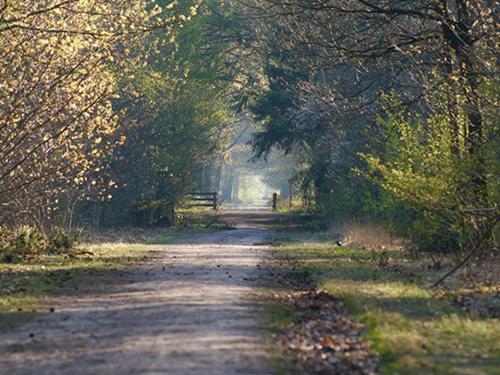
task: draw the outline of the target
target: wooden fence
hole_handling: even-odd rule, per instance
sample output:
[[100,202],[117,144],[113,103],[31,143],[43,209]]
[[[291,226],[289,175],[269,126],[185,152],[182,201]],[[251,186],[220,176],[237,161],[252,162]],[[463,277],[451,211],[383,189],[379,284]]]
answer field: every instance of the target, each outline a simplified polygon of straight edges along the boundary
[[194,193],[188,193],[188,197],[191,202],[191,206],[200,207],[211,207],[215,210],[217,210],[218,206],[218,193],[213,193],[198,192]]

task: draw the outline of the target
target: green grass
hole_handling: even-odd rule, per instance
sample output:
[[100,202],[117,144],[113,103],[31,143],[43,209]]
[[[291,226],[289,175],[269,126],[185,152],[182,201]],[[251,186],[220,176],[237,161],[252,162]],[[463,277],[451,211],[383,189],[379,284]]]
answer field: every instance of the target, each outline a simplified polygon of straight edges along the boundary
[[0,263],[0,329],[20,323],[47,309],[46,302],[54,295],[63,293],[79,293],[89,284],[101,281],[104,283],[115,276],[113,274],[139,258],[147,255],[148,248],[144,245],[132,244],[101,244],[85,246],[86,252],[74,255],[63,254],[59,255],[41,255],[31,260],[13,264],[5,263]]
[[267,347],[272,368],[275,375],[283,375],[297,372],[294,366],[294,358],[284,355],[284,351],[280,345],[276,345],[274,338],[289,327],[293,322],[295,314],[294,310],[284,305],[277,299],[271,299],[264,305],[263,322],[263,328],[268,332],[272,339],[268,343]]
[[38,314],[48,312],[50,308],[48,304],[51,298],[61,295],[78,295],[83,293],[87,290],[95,290],[120,281],[119,272],[123,269],[143,258],[147,258],[154,249],[154,245],[169,244],[181,241],[196,233],[205,233],[218,229],[192,225],[186,225],[152,231],[132,230],[128,233],[116,232],[104,233],[101,237],[106,239],[105,243],[80,245],[78,251],[55,255],[40,255],[28,260],[16,263],[0,263],[0,329],[11,327],[33,318]]
[[265,305],[265,311],[264,315],[266,319],[264,325],[265,329],[272,333],[276,334],[280,332],[287,327],[293,323],[294,312],[290,309],[285,307],[278,300],[273,300]]
[[120,281],[119,272],[140,259],[148,257],[155,244],[166,244],[180,241],[188,236],[194,230],[186,228],[173,228],[159,231],[153,234],[147,234],[144,241],[138,241],[130,240],[126,243],[122,243],[118,240],[108,243],[92,244],[82,244],[77,251],[54,255],[40,255],[28,260],[17,263],[0,263],[0,329],[16,325],[32,318],[38,314],[48,312],[50,298],[61,295],[78,295],[84,293],[88,290],[104,289],[109,285]]
[[285,241],[286,245],[278,248],[282,255],[299,261],[302,268],[314,276],[317,287],[344,299],[351,313],[369,327],[368,337],[382,357],[382,372],[388,374],[488,374],[499,373],[500,365],[500,324],[498,320],[464,313],[448,297],[446,293],[438,293],[429,289],[429,281],[436,278],[437,274],[430,273],[410,260],[404,251],[389,251],[385,254],[390,260],[386,267],[377,267],[376,259],[370,251],[348,248],[340,248],[324,241],[323,236],[285,233],[275,241]]

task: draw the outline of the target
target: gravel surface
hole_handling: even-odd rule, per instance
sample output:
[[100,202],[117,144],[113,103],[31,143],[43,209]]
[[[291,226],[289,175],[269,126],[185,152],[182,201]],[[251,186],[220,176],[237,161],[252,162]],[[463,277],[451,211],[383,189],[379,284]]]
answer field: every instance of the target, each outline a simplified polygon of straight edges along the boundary
[[263,244],[271,233],[263,224],[271,213],[254,211],[233,211],[225,214],[230,222],[238,222],[237,229],[212,233],[195,235],[184,243],[173,245],[150,245],[155,257],[116,275],[121,281],[107,286],[97,285],[79,296],[62,296],[54,301],[55,311],[7,332],[0,332],[0,374],[243,374],[271,374],[263,331],[259,331],[259,318],[265,294],[258,265],[270,258],[270,249]]

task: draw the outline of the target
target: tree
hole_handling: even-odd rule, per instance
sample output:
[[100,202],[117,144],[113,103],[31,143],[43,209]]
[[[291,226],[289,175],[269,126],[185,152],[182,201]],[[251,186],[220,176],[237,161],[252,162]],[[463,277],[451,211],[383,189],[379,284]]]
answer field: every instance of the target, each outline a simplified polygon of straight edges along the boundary
[[52,210],[58,205],[58,200],[67,192],[106,197],[105,190],[114,185],[105,175],[106,159],[115,146],[124,141],[118,133],[119,123],[112,101],[118,96],[117,72],[126,70],[125,59],[131,66],[141,59],[129,52],[133,45],[136,49],[145,36],[158,29],[166,32],[179,20],[170,16],[173,6],[159,7],[148,1],[70,0],[58,0],[38,1],[24,0],[15,2],[5,1],[0,9],[0,47],[2,58],[0,65],[0,119],[0,204],[2,208],[1,222],[13,224],[17,222],[36,222],[41,226],[45,219],[53,218]]
[[[133,73],[121,81],[123,91],[128,93],[115,106],[128,108],[123,118],[128,124],[124,134],[128,141],[114,151],[112,158],[112,174],[120,187],[114,192],[114,201],[104,205],[103,224],[108,225],[123,223],[146,225],[171,225],[175,220],[175,210],[188,192],[196,189],[198,171],[210,165],[217,165],[224,158],[232,132],[233,112],[241,91],[235,84],[238,67],[228,63],[234,56],[227,55],[228,41],[213,42],[214,34],[222,32],[227,18],[207,5],[199,7],[188,23],[173,28],[168,38],[172,43],[163,45],[146,67],[136,66]],[[178,10],[182,15],[192,7],[184,3]]]
[[[406,108],[408,116],[418,116],[414,122],[422,121],[432,128],[434,116],[448,115],[446,124],[450,129],[448,147],[458,160],[466,159],[467,172],[460,188],[474,192],[473,197],[455,207],[455,211],[495,210],[495,179],[488,152],[498,144],[497,131],[486,119],[494,108],[494,97],[485,94],[484,88],[495,86],[495,56],[496,24],[493,3],[489,1],[439,1],[433,0],[386,2],[364,0],[318,1],[308,2],[253,1],[246,3],[258,33],[263,34],[262,49],[271,52],[279,67],[288,67],[291,59],[304,75],[302,81],[294,82],[284,74],[279,76],[280,85],[285,86],[295,99],[283,113],[287,113],[287,120],[278,134],[270,118],[266,130],[256,138],[257,150],[271,140],[278,146],[285,142],[296,148],[306,142],[311,146],[302,151],[311,156],[311,172],[321,178],[313,183],[323,205],[327,196],[342,195],[344,181],[358,191],[357,196],[377,197],[377,188],[357,178],[353,171],[361,166],[357,154],[384,155],[387,147],[384,131],[374,119],[382,112],[381,97],[392,90],[399,95],[401,108]],[[428,133],[421,132],[419,142],[425,142]],[[469,225],[477,221],[469,216]],[[408,174],[406,183],[412,184]]]

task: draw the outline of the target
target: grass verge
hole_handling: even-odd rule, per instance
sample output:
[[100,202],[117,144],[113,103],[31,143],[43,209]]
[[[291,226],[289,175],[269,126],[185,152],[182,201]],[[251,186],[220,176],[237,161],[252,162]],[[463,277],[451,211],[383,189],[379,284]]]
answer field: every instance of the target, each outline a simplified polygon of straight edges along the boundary
[[[429,289],[430,281],[435,279],[440,272],[431,270],[423,263],[409,258],[408,254],[401,250],[389,250],[375,254],[369,251],[354,248],[340,247],[326,240],[321,234],[291,233],[285,232],[274,240],[284,245],[278,248],[279,255],[298,263],[303,270],[314,276],[316,287],[343,299],[352,314],[367,325],[369,329],[368,337],[382,357],[382,373],[391,374],[495,374],[500,367],[500,320],[485,315],[468,313],[455,302],[462,290],[445,290],[433,291]],[[498,296],[498,286],[482,287],[481,292]]]
[[294,373],[298,373],[295,367],[294,358],[289,358],[285,353],[284,348],[277,344],[276,338],[290,327],[294,318],[294,311],[288,307],[283,305],[278,297],[273,297],[265,305],[263,326],[269,335],[270,336],[270,340],[267,345],[270,356],[270,360],[273,371],[276,375],[282,375]]
[[79,295],[114,283],[121,282],[122,270],[149,257],[154,245],[172,243],[183,239],[193,231],[182,228],[174,228],[154,232],[140,231],[136,233],[125,233],[117,232],[102,234],[93,239],[99,243],[79,245],[79,249],[56,255],[41,255],[16,263],[0,263],[0,329],[6,329],[33,318],[38,314],[50,312],[50,299],[62,295]]

